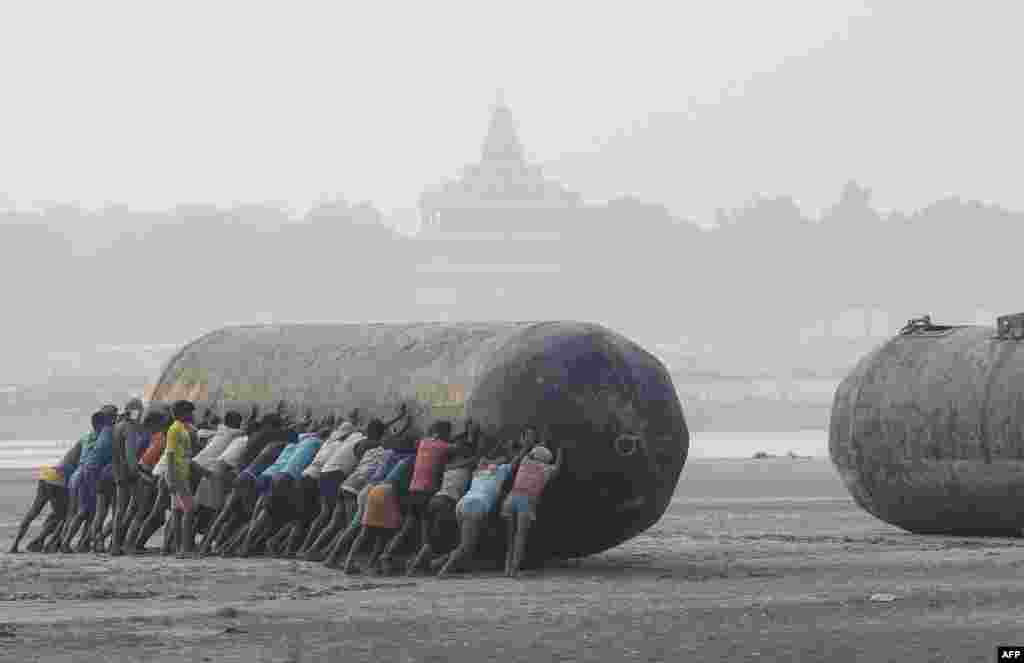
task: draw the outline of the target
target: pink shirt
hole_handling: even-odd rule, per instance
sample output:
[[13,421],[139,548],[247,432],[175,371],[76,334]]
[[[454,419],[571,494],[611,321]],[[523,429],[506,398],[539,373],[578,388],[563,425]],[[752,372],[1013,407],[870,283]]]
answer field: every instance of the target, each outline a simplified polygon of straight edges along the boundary
[[555,469],[554,465],[540,462],[527,458],[520,463],[511,492],[513,494],[522,495],[532,498],[539,498],[547,482],[554,473]]
[[440,483],[442,469],[448,452],[452,444],[436,438],[423,438],[418,444],[412,480],[410,486],[410,492],[421,492],[436,491]]

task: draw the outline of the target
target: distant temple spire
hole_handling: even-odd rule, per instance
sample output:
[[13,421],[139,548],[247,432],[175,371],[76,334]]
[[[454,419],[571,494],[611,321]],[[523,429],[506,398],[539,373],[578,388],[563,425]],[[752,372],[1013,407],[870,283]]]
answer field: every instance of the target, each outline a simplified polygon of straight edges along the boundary
[[499,88],[496,95],[496,101],[492,111],[488,129],[482,148],[481,160],[485,162],[492,161],[508,161],[525,162],[524,148],[519,139],[517,126],[510,109],[505,103],[503,90]]
[[466,165],[457,179],[443,182],[441,186],[422,192],[419,201],[421,229],[426,231],[457,232],[499,231],[512,232],[550,228],[552,221],[565,211],[580,208],[581,200],[579,194],[569,191],[557,182],[545,179],[540,168],[527,162],[525,151],[519,139],[517,125],[504,99],[503,91],[498,89],[478,162]]

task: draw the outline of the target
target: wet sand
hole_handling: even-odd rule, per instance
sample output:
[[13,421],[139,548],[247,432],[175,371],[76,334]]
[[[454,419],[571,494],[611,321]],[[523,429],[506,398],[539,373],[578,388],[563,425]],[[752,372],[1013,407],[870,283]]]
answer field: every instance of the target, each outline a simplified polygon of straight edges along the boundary
[[[551,661],[992,661],[998,644],[1024,643],[1024,546],[1019,540],[913,536],[873,519],[853,505],[826,460],[688,461],[675,502],[657,526],[622,546],[593,557],[553,564],[513,581],[492,573],[450,579],[347,576],[312,563],[266,559],[177,560],[153,556],[114,559],[101,555],[0,555],[0,661]],[[0,541],[6,551],[15,522],[32,497],[31,474],[23,471],[0,472]]]

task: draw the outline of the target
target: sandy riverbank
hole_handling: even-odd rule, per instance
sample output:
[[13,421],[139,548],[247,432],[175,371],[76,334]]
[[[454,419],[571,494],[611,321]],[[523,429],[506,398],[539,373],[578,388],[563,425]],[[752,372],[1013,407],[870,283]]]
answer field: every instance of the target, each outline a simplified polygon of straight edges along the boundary
[[[777,661],[991,661],[997,644],[1024,641],[1024,547],[1017,540],[916,537],[887,526],[859,511],[832,480],[827,461],[690,461],[675,504],[657,526],[623,546],[594,557],[556,564],[513,581],[493,574],[455,579],[347,577],[316,564],[264,559],[175,560],[153,556],[113,559],[99,555],[0,555],[0,660],[23,661],[485,661],[612,660]],[[0,536],[6,548],[12,518],[30,499],[31,482],[8,473],[0,475],[4,524]],[[873,594],[892,594],[892,601],[871,601]]]

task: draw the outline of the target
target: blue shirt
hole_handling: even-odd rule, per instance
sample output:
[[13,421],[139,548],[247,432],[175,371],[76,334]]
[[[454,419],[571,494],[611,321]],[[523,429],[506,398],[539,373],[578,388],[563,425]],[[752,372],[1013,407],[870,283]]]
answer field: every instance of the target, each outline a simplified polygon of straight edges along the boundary
[[369,483],[379,483],[385,481],[391,471],[402,461],[408,458],[415,458],[417,451],[405,451],[389,450],[387,455],[376,471],[369,479]]
[[389,482],[393,485],[397,495],[403,497],[408,493],[408,489],[411,482],[415,460],[415,456],[406,456],[398,462],[388,474],[384,481]]
[[85,434],[79,438],[78,442],[81,446],[77,459],[73,459],[73,454],[69,452],[62,461],[62,469],[65,479],[69,483],[71,477],[81,465],[82,457],[89,448],[95,445],[98,435],[94,431]]
[[503,464],[496,467],[490,467],[476,470],[473,475],[471,484],[465,496],[466,497],[472,496],[481,500],[489,511],[494,509],[502,486],[507,479],[511,476],[512,470],[511,464]]
[[113,459],[113,426],[106,426],[101,431],[94,445],[84,451],[80,460],[80,466],[99,467],[104,467],[111,464]]
[[308,434],[301,437],[299,443],[295,445],[296,449],[286,463],[282,471],[297,480],[301,478],[302,473],[311,463],[322,445],[322,440],[315,435]]
[[254,478],[261,474],[263,470],[272,465],[283,451],[283,442],[269,444],[263,448],[250,464],[246,466],[242,473]]
[[271,475],[277,473],[283,472],[290,458],[295,454],[298,449],[298,443],[290,443],[281,451],[274,463],[265,468],[260,475]]

